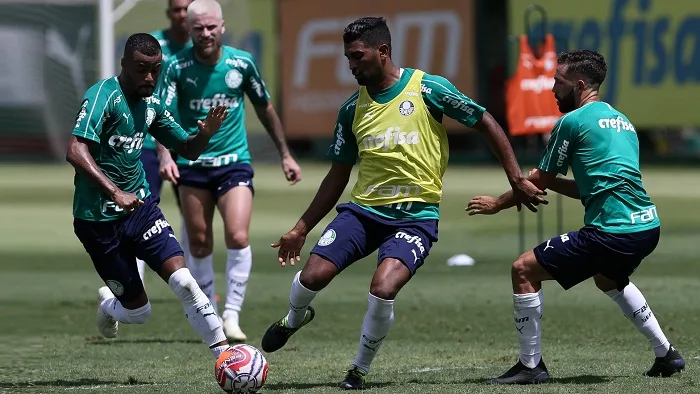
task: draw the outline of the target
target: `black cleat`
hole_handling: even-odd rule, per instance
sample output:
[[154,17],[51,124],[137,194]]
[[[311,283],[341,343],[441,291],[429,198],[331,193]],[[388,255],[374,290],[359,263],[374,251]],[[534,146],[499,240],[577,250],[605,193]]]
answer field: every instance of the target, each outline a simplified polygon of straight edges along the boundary
[[542,359],[535,368],[529,368],[523,365],[519,359],[518,362],[509,370],[499,377],[491,379],[486,382],[489,384],[519,384],[523,385],[528,384],[539,384],[547,382],[550,377],[547,369]]
[[356,366],[352,366],[348,371],[344,379],[340,384],[340,388],[347,390],[362,390],[364,387],[364,377],[366,374]]
[[677,350],[671,345],[669,350],[665,356],[655,358],[654,363],[650,369],[644,373],[644,376],[655,377],[669,377],[676,373],[679,373],[685,369],[685,361]]
[[290,337],[301,328],[313,320],[315,316],[315,311],[312,306],[307,306],[307,308],[304,320],[299,327],[292,328],[287,325],[287,318],[286,316],[274,323],[268,328],[263,337],[261,342],[261,346],[264,351],[270,353],[277,351],[285,345]]

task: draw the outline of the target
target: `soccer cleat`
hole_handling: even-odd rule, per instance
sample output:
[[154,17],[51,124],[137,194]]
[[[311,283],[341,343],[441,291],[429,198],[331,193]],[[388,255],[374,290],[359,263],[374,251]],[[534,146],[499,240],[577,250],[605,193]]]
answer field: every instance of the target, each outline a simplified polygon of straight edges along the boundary
[[529,368],[522,364],[522,363],[519,359],[518,362],[509,370],[499,377],[488,380],[487,383],[492,384],[539,384],[547,382],[550,377],[547,369],[542,359],[535,368]]
[[679,373],[685,369],[685,362],[680,353],[671,345],[667,354],[663,357],[657,357],[654,362],[654,363],[650,369],[644,373],[644,376],[655,377],[669,377],[676,373]]
[[287,318],[286,316],[271,325],[265,333],[262,339],[261,346],[264,351],[269,353],[277,351],[285,345],[289,338],[301,328],[311,322],[315,316],[315,311],[312,306],[307,306],[304,320],[300,326],[295,328],[289,327],[287,324]]
[[239,342],[241,343],[247,341],[247,336],[242,331],[239,326],[238,322],[234,319],[228,318],[230,319],[223,319],[223,327],[224,333],[228,340],[232,342]]
[[98,305],[96,319],[97,328],[105,338],[114,338],[117,336],[118,326],[118,322],[102,310],[101,304],[106,300],[115,297],[107,286],[103,286],[98,291]]
[[356,366],[353,365],[351,369],[348,370],[346,375],[344,379],[340,384],[340,388],[347,390],[362,390],[364,387],[364,378],[366,373],[361,370]]

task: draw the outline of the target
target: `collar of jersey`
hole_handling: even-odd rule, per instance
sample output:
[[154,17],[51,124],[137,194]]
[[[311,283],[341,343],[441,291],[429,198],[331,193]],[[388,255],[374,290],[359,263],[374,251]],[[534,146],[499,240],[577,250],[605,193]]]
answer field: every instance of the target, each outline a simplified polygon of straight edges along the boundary
[[400,77],[398,81],[392,85],[374,94],[368,94],[371,99],[379,104],[385,104],[389,102],[397,96],[405,87],[408,83],[413,73],[413,70],[407,70],[401,67],[400,72]]

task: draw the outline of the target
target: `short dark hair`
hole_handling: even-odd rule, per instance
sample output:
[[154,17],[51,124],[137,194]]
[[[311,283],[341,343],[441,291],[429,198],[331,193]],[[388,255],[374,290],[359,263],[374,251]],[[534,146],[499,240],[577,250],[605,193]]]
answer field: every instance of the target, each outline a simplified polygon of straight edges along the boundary
[[133,58],[133,53],[137,51],[147,56],[156,56],[162,51],[158,40],[150,34],[146,33],[137,33],[132,35],[127,39],[124,50],[124,57]]
[[343,40],[346,45],[355,41],[361,41],[371,48],[375,49],[384,44],[388,46],[391,52],[391,36],[385,17],[362,17],[349,24],[345,29],[343,33]]
[[584,49],[579,49],[561,53],[558,57],[558,64],[567,65],[567,73],[583,80],[597,90],[606,78],[607,68],[605,58],[599,53],[595,51]]

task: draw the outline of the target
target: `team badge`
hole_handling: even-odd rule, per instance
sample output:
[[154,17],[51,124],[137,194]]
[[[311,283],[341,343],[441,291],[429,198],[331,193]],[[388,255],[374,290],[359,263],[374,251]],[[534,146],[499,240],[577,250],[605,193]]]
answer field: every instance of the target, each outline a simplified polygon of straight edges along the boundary
[[408,116],[412,114],[414,111],[415,107],[413,103],[409,100],[406,100],[400,103],[399,110],[400,114],[404,116]]
[[106,283],[109,288],[115,296],[120,296],[124,294],[124,289],[123,285],[119,282],[114,280],[107,280]]
[[235,69],[229,70],[225,76],[225,81],[228,87],[234,89],[238,88],[241,84],[243,80],[243,76],[242,75],[238,70]]
[[149,128],[155,118],[156,114],[155,110],[152,108],[147,108],[146,113],[146,124]]
[[336,238],[336,234],[334,230],[332,229],[328,229],[319,240],[318,243],[319,246],[327,246],[333,243]]

